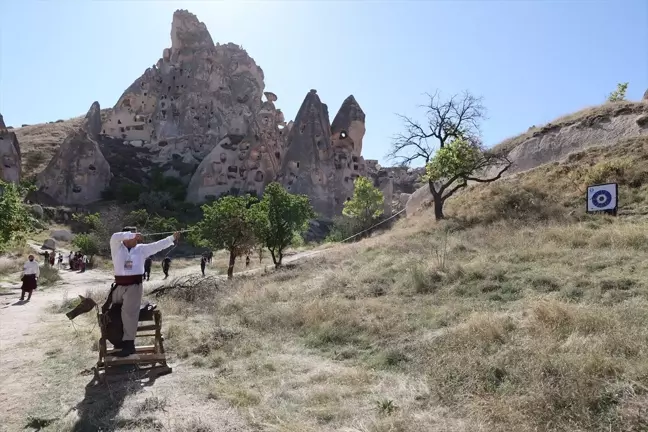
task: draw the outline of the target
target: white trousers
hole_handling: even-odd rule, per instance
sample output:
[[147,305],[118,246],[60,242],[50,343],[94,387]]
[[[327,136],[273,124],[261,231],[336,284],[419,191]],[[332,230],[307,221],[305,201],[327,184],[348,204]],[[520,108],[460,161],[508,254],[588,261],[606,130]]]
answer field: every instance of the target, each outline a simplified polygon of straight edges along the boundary
[[124,286],[117,286],[112,295],[112,302],[115,304],[122,304],[121,315],[123,326],[123,336],[122,340],[134,341],[138,327],[139,315],[143,293],[143,287],[142,283]]

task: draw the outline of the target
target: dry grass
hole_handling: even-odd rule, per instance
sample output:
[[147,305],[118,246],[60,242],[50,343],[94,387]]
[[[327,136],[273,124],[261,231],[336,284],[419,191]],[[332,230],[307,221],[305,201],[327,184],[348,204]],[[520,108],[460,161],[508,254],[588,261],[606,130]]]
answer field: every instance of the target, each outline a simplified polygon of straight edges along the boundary
[[[645,217],[644,158],[648,153],[646,140],[630,140],[611,147],[573,156],[566,163],[544,166],[495,185],[471,188],[448,204],[448,214],[455,218],[437,225],[429,212],[398,222],[392,231],[351,245],[338,245],[334,250],[275,272],[240,276],[213,289],[205,286],[189,295],[167,295],[157,300],[164,314],[166,345],[175,366],[172,391],[164,396],[166,401],[139,399],[133,416],[123,409],[103,422],[130,430],[224,430],[219,421],[206,417],[168,427],[170,419],[189,419],[173,405],[186,398],[205,408],[202,412],[228,412],[242,422],[241,430],[382,432],[393,431],[639,431],[648,429],[648,314],[648,221]],[[619,180],[624,217],[589,217],[582,214],[584,186],[594,178]],[[58,420],[43,430],[73,430]],[[136,423],[138,419],[151,419],[148,409],[155,409],[155,424]],[[60,380],[79,371],[56,369]]]
[[595,106],[585,108],[581,110],[558,118],[540,127],[533,126],[523,133],[517,136],[507,139],[493,147],[493,150],[498,153],[508,153],[527,139],[550,132],[554,130],[581,122],[588,125],[606,118],[635,113],[648,113],[648,104],[644,101],[635,102],[633,101],[624,101],[622,102],[610,102]]

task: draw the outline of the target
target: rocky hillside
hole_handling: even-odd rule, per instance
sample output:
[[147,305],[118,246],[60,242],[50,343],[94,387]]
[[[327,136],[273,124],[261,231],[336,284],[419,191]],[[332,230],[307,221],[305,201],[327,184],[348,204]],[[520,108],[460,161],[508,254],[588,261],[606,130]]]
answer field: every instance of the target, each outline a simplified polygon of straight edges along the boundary
[[[494,152],[508,154],[513,164],[506,177],[547,164],[563,160],[573,153],[597,146],[606,146],[613,145],[621,139],[648,136],[648,100],[645,96],[642,101],[636,102],[628,101],[609,103],[585,109],[559,118],[541,127],[532,127],[524,133],[509,139],[493,147]],[[406,203],[408,217],[431,202],[431,196],[426,185],[419,188]]]

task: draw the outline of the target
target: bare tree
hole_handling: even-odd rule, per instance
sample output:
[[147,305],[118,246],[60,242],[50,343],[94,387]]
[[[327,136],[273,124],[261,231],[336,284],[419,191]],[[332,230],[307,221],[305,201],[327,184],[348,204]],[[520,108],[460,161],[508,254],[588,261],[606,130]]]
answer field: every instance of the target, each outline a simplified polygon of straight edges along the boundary
[[461,189],[466,187],[469,182],[487,183],[498,179],[511,167],[511,162],[506,155],[497,155],[484,149],[481,144],[480,122],[486,119],[486,110],[482,103],[482,98],[474,96],[468,91],[445,100],[440,97],[439,90],[432,94],[427,94],[429,100],[427,105],[422,106],[426,111],[426,125],[408,117],[400,115],[404,123],[405,132],[395,136],[388,158],[407,165],[416,160],[425,161],[426,171],[425,177],[434,201],[435,219],[439,220],[444,218],[443,207],[445,200]]
[[423,160],[426,165],[430,162],[436,150],[444,147],[450,139],[462,137],[472,142],[479,142],[480,133],[480,122],[486,118],[486,110],[482,103],[482,97],[476,97],[467,91],[452,96],[446,100],[442,99],[438,90],[432,94],[426,93],[428,104],[419,106],[426,110],[426,125],[405,115],[399,115],[403,122],[405,131],[394,136],[391,150],[387,155],[388,159],[407,165],[416,160]]

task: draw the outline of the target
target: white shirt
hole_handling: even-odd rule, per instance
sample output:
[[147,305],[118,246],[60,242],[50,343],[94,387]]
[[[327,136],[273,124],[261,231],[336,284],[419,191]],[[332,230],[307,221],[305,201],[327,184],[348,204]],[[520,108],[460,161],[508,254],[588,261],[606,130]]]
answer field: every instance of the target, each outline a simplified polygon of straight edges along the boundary
[[38,277],[39,277],[40,271],[39,264],[35,260],[33,261],[28,261],[24,264],[23,269],[23,274],[26,275],[30,275],[34,274]]
[[170,236],[157,242],[146,244],[139,244],[129,250],[122,242],[128,240],[135,238],[135,234],[130,232],[119,232],[112,235],[110,241],[111,254],[114,267],[115,276],[121,276],[140,275],[144,274],[144,263],[146,258],[171,246],[174,244],[174,237]]

